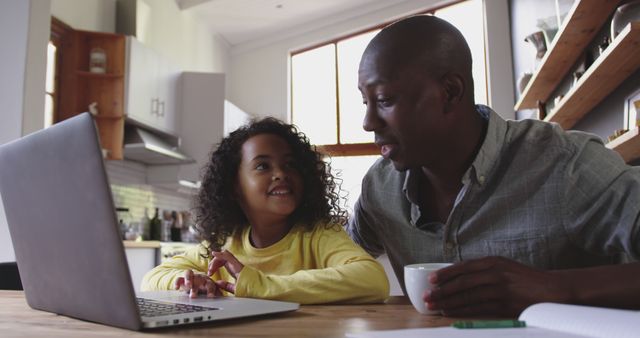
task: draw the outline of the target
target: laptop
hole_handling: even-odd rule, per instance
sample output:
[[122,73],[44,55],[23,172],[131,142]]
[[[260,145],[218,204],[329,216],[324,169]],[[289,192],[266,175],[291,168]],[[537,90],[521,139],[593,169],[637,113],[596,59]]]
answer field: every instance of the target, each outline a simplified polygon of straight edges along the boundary
[[94,121],[91,115],[84,113],[0,147],[0,191],[27,302],[33,308],[85,320],[133,330],[179,325],[292,311],[300,307],[296,303],[233,297],[201,298],[191,299],[183,291],[166,291],[135,294],[126,259]]

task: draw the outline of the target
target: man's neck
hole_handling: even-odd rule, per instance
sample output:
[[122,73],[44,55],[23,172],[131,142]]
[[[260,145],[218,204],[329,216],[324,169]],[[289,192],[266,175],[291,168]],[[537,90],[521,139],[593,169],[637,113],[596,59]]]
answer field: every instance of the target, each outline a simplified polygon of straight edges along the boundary
[[488,122],[477,113],[474,108],[474,112],[468,112],[466,119],[462,121],[456,133],[459,137],[455,138],[448,150],[449,155],[434,165],[421,167],[422,176],[420,187],[420,204],[426,211],[437,214],[439,220],[444,221],[450,212],[457,196],[462,187],[462,178],[473,163],[484,141],[486,134]]
[[462,178],[475,159],[485,139],[488,125],[488,123],[475,109],[475,107],[471,107],[465,112],[459,115],[462,116],[451,134],[452,136],[447,148],[443,153],[442,158],[435,162],[421,167],[422,171],[435,190],[443,193],[455,191],[459,190]]

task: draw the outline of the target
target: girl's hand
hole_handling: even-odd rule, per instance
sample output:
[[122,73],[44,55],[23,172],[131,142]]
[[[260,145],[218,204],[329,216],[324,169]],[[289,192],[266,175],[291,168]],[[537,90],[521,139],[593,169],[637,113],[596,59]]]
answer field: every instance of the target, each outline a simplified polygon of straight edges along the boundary
[[196,298],[200,294],[206,294],[209,298],[222,295],[220,291],[214,282],[206,275],[198,273],[195,273],[191,270],[186,270],[184,276],[176,279],[174,286],[176,290],[180,290],[189,292],[190,298]]
[[[222,267],[223,267],[237,280],[239,274],[244,267],[244,265],[238,261],[236,257],[233,254],[226,250],[219,252],[212,251],[212,254],[214,257],[209,264],[208,273],[209,276],[213,275],[216,272]],[[215,281],[215,285],[219,288],[231,293],[235,293],[235,284],[226,281],[220,280],[219,281]]]

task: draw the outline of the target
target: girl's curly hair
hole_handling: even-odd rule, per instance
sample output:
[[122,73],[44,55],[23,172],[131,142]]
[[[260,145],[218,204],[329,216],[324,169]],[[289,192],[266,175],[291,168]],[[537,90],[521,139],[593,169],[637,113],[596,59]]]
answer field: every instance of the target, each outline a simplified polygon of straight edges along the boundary
[[340,184],[330,171],[330,165],[323,161],[323,155],[310,145],[308,138],[293,125],[287,124],[275,118],[269,117],[252,121],[233,132],[222,140],[210,155],[208,164],[203,168],[202,185],[195,199],[195,205],[197,229],[201,238],[209,243],[209,250],[219,251],[226,241],[235,231],[248,226],[248,221],[234,195],[238,172],[242,156],[242,145],[251,137],[262,134],[273,134],[285,140],[290,146],[304,185],[302,202],[289,217],[290,224],[302,224],[310,230],[319,222],[344,225],[347,218],[346,211],[340,207]]

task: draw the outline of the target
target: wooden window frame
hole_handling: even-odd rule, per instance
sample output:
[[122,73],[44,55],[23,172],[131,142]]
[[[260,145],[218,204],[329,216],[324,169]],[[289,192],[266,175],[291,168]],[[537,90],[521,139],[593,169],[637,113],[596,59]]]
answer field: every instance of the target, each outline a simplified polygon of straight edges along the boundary
[[[340,109],[339,80],[337,43],[356,36],[368,33],[383,28],[392,23],[401,19],[415,15],[426,14],[434,15],[434,13],[443,8],[457,4],[467,0],[459,0],[445,5],[436,6],[427,10],[418,11],[398,19],[387,21],[375,26],[371,27],[349,34],[304,48],[290,52],[289,58],[301,53],[321,47],[329,45],[334,45],[336,93],[336,123],[337,143],[331,144],[316,145],[316,148],[320,151],[331,156],[339,157],[356,156],[378,155],[380,150],[373,142],[367,143],[342,144],[340,138]],[[293,121],[294,112],[293,109],[293,65],[290,61],[290,90],[291,96],[290,103],[290,113],[289,120]]]
[[64,45],[69,43],[73,30],[71,27],[53,16],[51,18],[51,28],[49,41],[56,46],[56,65],[54,81],[54,92],[52,93],[53,103],[53,123],[56,123],[62,120],[59,108],[61,99],[60,90],[60,80],[61,72],[63,69],[64,55],[63,53]]

